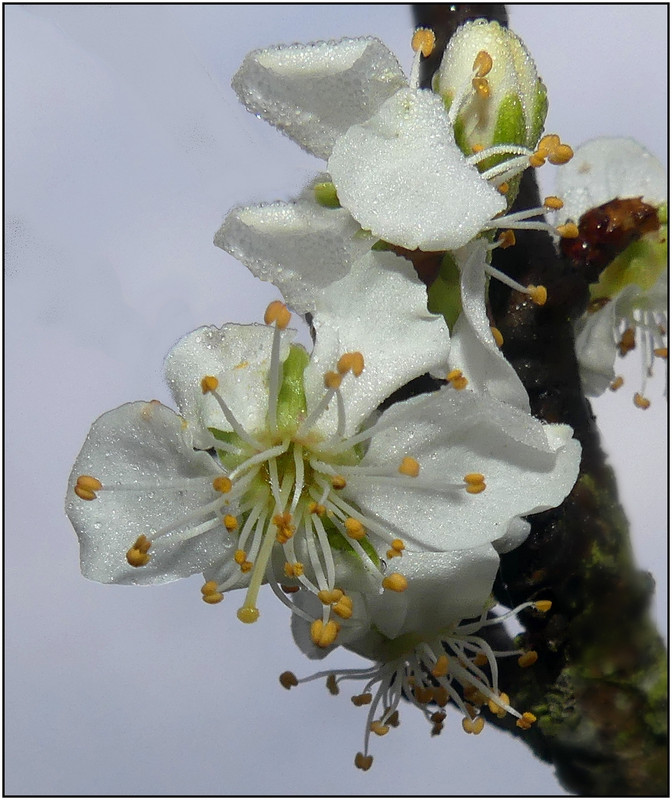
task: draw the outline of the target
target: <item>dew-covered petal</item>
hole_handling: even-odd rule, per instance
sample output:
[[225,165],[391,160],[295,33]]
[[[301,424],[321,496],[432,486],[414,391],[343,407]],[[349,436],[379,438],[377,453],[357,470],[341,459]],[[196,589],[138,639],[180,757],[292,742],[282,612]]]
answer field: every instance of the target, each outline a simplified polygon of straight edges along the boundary
[[[376,483],[375,478],[352,478],[343,492],[367,514],[371,514],[400,532],[409,549],[426,548],[440,550],[463,549],[494,541],[505,535],[512,519],[557,506],[570,491],[577,477],[581,447],[573,438],[571,429],[563,425],[544,425],[518,409],[483,395],[446,388],[432,394],[398,403],[386,410],[380,420],[381,429],[376,433],[361,463],[362,467],[383,467],[400,462],[406,455],[416,459],[421,467],[416,486],[408,479],[396,486]],[[451,488],[445,484],[458,483],[469,473],[483,473],[486,489],[479,494],[469,494],[463,487]]]
[[565,204],[558,214],[560,220],[572,219],[577,222],[586,211],[617,198],[621,199],[642,197],[644,202],[657,206],[664,202],[667,196],[667,174],[661,163],[639,143],[630,138],[602,137],[585,143],[578,148],[570,162],[560,168],[557,180],[557,193]]
[[[207,453],[194,451],[189,431],[184,428],[182,418],[156,401],[129,403],[102,415],[93,425],[71,473],[66,504],[66,511],[80,540],[81,569],[85,577],[104,583],[147,584],[167,582],[199,572],[226,556],[232,545],[230,538],[222,525],[182,543],[175,543],[180,534],[209,519],[217,519],[215,514],[198,517],[152,544],[148,565],[134,568],[126,560],[126,553],[141,534],[152,540],[152,533],[183,519],[213,500],[212,479],[222,472]],[[95,500],[83,500],[74,494],[74,487],[80,474],[96,477],[103,485]],[[188,488],[175,489],[181,481],[188,482]]]
[[482,178],[476,168],[468,164],[455,142],[453,132],[441,99],[430,91],[403,89],[389,99],[369,121],[351,128],[337,140],[328,163],[328,169],[336,186],[340,202],[364,228],[383,240],[409,249],[434,250],[456,249],[469,242],[494,215],[504,210],[506,205],[504,198]]
[[[450,346],[450,336],[442,317],[428,312],[426,290],[407,260],[388,251],[371,251],[355,262],[346,276],[317,293],[315,300],[316,311],[313,320],[316,333],[316,341],[311,359],[305,373],[306,395],[310,412],[324,393],[323,373],[334,369],[339,358],[345,352],[360,351],[364,358],[364,370],[359,377],[349,374],[344,377],[341,387],[346,410],[346,435],[354,433],[363,421],[393,392],[417,376],[437,370],[445,374]],[[333,430],[336,414],[335,401],[330,411],[319,420],[319,427],[326,432]]]
[[407,633],[430,636],[449,629],[462,620],[480,615],[488,601],[499,565],[499,556],[490,544],[481,547],[449,552],[405,553],[388,567],[403,574],[409,584],[405,591],[397,593],[386,590],[380,595],[367,595],[366,600],[372,622],[383,634],[391,639]]
[[[269,399],[269,386],[268,379],[274,329],[261,325],[226,324],[221,329],[213,326],[199,328],[183,337],[167,355],[164,366],[166,379],[180,411],[196,429],[216,428],[223,431],[232,431],[231,427],[215,398],[210,394],[203,394],[201,383],[204,376],[214,376],[219,382],[218,391],[238,421],[249,434],[266,428]],[[280,356],[281,363],[287,358],[294,331],[287,330],[282,333]]]
[[353,262],[367,251],[375,241],[364,233],[346,210],[341,208],[325,208],[308,199],[301,199],[291,203],[281,202],[232,210],[215,236],[214,242],[244,264],[258,278],[274,283],[281,291],[288,305],[301,314],[315,311],[314,301],[315,292],[344,277]]
[[486,242],[477,241],[454,253],[460,269],[460,282],[462,310],[454,327],[451,343],[450,367],[460,369],[468,380],[470,389],[479,392],[487,391],[494,397],[529,412],[529,403],[527,393],[515,371],[496,344],[485,308],[486,288],[486,276],[484,268],[486,255]]
[[353,124],[369,119],[392,94],[407,83],[398,61],[383,43],[374,38],[364,37],[351,39],[273,47],[248,53],[231,83],[241,101],[249,111],[261,117],[289,136],[304,149],[320,158],[327,159],[337,138]]

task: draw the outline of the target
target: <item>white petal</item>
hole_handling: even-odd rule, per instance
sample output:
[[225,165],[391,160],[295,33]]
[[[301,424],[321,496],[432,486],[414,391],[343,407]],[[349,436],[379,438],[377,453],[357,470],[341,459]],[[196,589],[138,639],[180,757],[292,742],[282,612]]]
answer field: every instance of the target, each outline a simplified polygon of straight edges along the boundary
[[[219,382],[219,392],[240,424],[250,433],[266,428],[269,397],[268,380],[273,334],[272,328],[261,325],[246,325],[228,324],[219,329],[213,326],[200,328],[183,337],[167,355],[164,366],[166,379],[180,411],[198,429],[214,427],[224,431],[232,429],[212,394],[203,395],[200,382],[204,376],[215,376]],[[280,359],[284,363],[295,331],[287,330],[283,332]]]
[[[377,485],[374,479],[350,479],[344,493],[366,513],[372,513],[402,535],[411,550],[418,547],[439,550],[463,549],[494,541],[505,535],[512,519],[558,505],[571,489],[578,474],[580,447],[566,426],[547,426],[515,408],[486,396],[447,388],[432,394],[396,404],[384,412],[380,423],[388,423],[373,438],[369,449],[362,461],[362,466],[388,466],[399,462],[406,456],[416,458],[420,464],[419,487]],[[483,473],[487,489],[480,494],[470,495],[462,488],[446,488],[445,482],[460,482],[467,473]]]
[[[181,544],[175,544],[173,533],[158,540],[151,547],[149,564],[135,569],[126,562],[126,553],[141,533],[151,540],[152,532],[184,518],[213,499],[212,479],[221,473],[210,455],[192,450],[190,432],[183,430],[183,420],[171,410],[157,403],[136,402],[124,405],[101,416],[93,425],[71,472],[66,510],[80,540],[82,573],[88,578],[105,583],[147,584],[170,581],[199,572],[227,555],[233,544],[222,525]],[[93,501],[80,500],[72,491],[79,475],[91,475],[100,480],[104,488]],[[201,479],[190,482],[188,490],[176,490],[170,486],[170,481]],[[115,489],[119,485],[144,487],[136,490]],[[186,523],[175,532],[186,531],[190,526]],[[195,524],[205,521],[206,517],[200,517]]]
[[482,547],[452,552],[407,553],[389,565],[389,569],[400,572],[408,581],[408,588],[400,594],[387,590],[380,596],[367,596],[367,602],[373,623],[385,635],[392,638],[408,633],[430,636],[447,630],[461,621],[479,615],[488,601],[499,565],[499,557],[490,544]]
[[301,314],[314,311],[314,296],[316,291],[343,277],[349,269],[352,262],[365,253],[375,240],[363,234],[359,226],[344,208],[333,209],[321,207],[313,200],[302,199],[292,203],[275,203],[268,205],[233,209],[215,236],[215,244],[228,252],[247,266],[256,277],[274,283],[281,291],[288,305]]
[[485,306],[486,287],[485,260],[485,242],[476,241],[454,254],[460,269],[460,281],[462,305],[463,310],[454,326],[452,339],[450,365],[461,370],[469,382],[469,388],[477,392],[487,391],[494,397],[529,412],[528,395],[516,372],[495,343]]
[[[310,411],[324,393],[323,380],[324,372],[334,370],[339,357],[345,352],[359,351],[363,354],[365,366],[361,376],[346,375],[341,386],[346,408],[346,435],[353,433],[378,405],[396,390],[417,376],[436,370],[445,374],[450,344],[448,329],[442,318],[427,311],[426,289],[407,260],[388,251],[371,251],[355,262],[345,277],[320,291],[315,298],[316,311],[313,321],[316,332],[316,342],[310,362],[305,372],[306,394]],[[336,403],[320,421],[320,427],[326,431],[333,429]]]
[[616,322],[615,317],[616,303],[612,301],[594,313],[585,314],[577,323],[575,330],[576,335],[575,346],[583,388],[587,396],[600,396],[615,378],[614,364],[618,349],[615,333]]
[[586,211],[616,198],[633,198],[642,197],[644,202],[657,206],[664,202],[667,196],[667,178],[665,169],[657,159],[634,139],[602,137],[585,143],[577,149],[571,161],[560,168],[557,181],[557,192],[564,204],[557,217],[562,220],[571,219],[577,222]]
[[340,202],[363,227],[385,241],[410,249],[435,250],[457,249],[470,241],[495,214],[505,209],[505,199],[482,178],[476,168],[468,164],[458,147],[441,98],[431,92],[406,89],[398,91],[367,123],[354,126],[336,142],[327,167],[336,186]]
[[264,119],[289,136],[307,151],[323,159],[329,158],[335,139],[352,125],[370,118],[384,101],[407,82],[395,57],[382,42],[373,38],[346,39],[335,41],[274,47],[249,53],[232,81],[232,86],[248,110]]

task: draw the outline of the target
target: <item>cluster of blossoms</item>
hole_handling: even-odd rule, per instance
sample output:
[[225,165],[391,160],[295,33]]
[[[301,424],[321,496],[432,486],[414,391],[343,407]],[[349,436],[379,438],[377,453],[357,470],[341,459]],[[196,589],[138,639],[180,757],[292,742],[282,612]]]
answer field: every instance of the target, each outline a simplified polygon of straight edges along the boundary
[[[420,62],[435,46],[431,31],[416,31],[410,80],[382,42],[369,38],[272,48],[247,55],[232,84],[246,106],[328,164],[296,201],[232,209],[214,242],[282,291],[284,302],[271,302],[262,324],[199,328],[179,341],[166,358],[165,374],[180,414],[155,401],[126,404],[96,420],[72,471],[66,510],[80,538],[82,572],[101,582],[152,584],[203,573],[202,600],[217,605],[230,590],[245,590],[236,616],[247,624],[257,620],[263,583],[291,610],[294,640],[309,658],[322,658],[342,646],[375,662],[367,669],[320,671],[333,694],[345,679],[364,683],[352,701],[369,706],[364,746],[354,763],[368,770],[370,733],[381,735],[397,724],[402,697],[419,708],[439,734],[450,702],[461,711],[466,733],[479,733],[484,725],[483,707],[497,716],[513,715],[524,730],[536,721],[531,711],[519,712],[499,686],[497,657],[518,656],[521,668],[534,664],[535,651],[493,650],[482,630],[503,620],[490,614],[499,555],[523,543],[531,527],[524,517],[560,505],[577,480],[581,448],[567,425],[541,423],[531,415],[526,391],[501,350],[501,335],[487,317],[487,280],[495,277],[540,306],[547,300],[544,286],[522,286],[489,264],[493,249],[515,244],[514,229],[548,230],[560,241],[580,237],[575,210],[554,227],[541,217],[563,207],[558,197],[547,197],[542,207],[509,214],[523,169],[570,162],[572,150],[555,135],[542,136],[547,97],[531,58],[516,36],[497,23],[467,23],[453,36],[431,89],[419,89]],[[428,294],[409,256],[415,250],[446,253]],[[292,311],[310,320],[314,342],[311,354],[293,342]],[[398,390],[429,374],[434,390],[394,402]],[[541,597],[509,612],[546,613],[551,604]],[[280,681],[287,689],[302,681],[284,672]]]

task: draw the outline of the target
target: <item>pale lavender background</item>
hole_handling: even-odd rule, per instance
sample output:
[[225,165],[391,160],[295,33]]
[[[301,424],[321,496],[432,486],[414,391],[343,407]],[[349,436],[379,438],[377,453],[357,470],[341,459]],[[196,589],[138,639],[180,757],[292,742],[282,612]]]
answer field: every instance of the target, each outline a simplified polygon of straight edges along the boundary
[[[406,6],[58,6],[6,6],[7,199],[7,482],[6,791],[11,794],[362,794],[561,793],[550,769],[490,726],[480,737],[465,737],[454,711],[441,738],[431,738],[419,713],[404,709],[402,728],[374,742],[375,766],[367,775],[353,769],[352,758],[361,745],[364,716],[346,697],[331,698],[320,682],[286,693],[276,679],[287,667],[306,675],[312,668],[291,643],[285,609],[271,596],[264,597],[260,623],[244,627],[235,619],[236,598],[212,608],[200,602],[199,578],[151,589],[101,586],[79,575],[77,542],[62,509],[68,471],[95,416],[134,398],[170,400],[161,378],[161,360],[172,343],[193,327],[208,323],[259,321],[273,290],[211,244],[213,233],[231,205],[293,196],[320,164],[239,107],[228,83],[247,50],[273,43],[376,34],[409,65],[410,12]],[[635,135],[662,159],[666,154],[666,8],[662,6],[527,6],[514,7],[511,20],[534,54],[552,99],[548,127],[573,144],[601,134]],[[662,374],[650,388],[654,406],[642,414],[629,401],[636,384],[595,404],[621,484],[639,562],[658,579],[656,617],[664,626],[666,586],[665,503],[665,405]],[[332,658],[334,665],[352,663],[345,653]]]

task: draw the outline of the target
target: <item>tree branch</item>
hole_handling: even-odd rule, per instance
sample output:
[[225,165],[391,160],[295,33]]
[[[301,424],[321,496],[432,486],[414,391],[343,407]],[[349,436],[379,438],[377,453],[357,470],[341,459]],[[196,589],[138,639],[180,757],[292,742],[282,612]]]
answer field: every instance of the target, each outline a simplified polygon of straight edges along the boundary
[[[523,284],[543,284],[548,288],[549,302],[541,308],[493,281],[489,299],[496,324],[504,336],[503,352],[515,368],[529,394],[533,414],[546,421],[570,424],[583,449],[580,475],[574,490],[560,507],[531,517],[532,531],[525,544],[503,557],[496,589],[498,599],[509,607],[533,598],[553,600],[550,614],[524,616],[526,646],[536,649],[540,660],[530,669],[502,662],[502,681],[516,706],[534,712],[539,720],[531,731],[521,732],[510,720],[491,719],[522,739],[538,756],[554,764],[559,778],[568,789],[584,795],[668,796],[666,650],[649,616],[652,576],[638,570],[634,564],[625,516],[619,503],[614,475],[605,460],[591,407],[583,394],[575,356],[572,321],[585,308],[589,282],[576,267],[559,257],[548,234],[536,231],[518,231],[516,247],[495,250],[494,264]],[[504,6],[497,4],[414,4],[415,24],[434,29],[439,45],[434,61],[425,61],[425,86],[438,65],[445,45],[459,24],[479,16],[507,23]],[[514,210],[540,206],[535,176],[530,168],[524,175]]]

